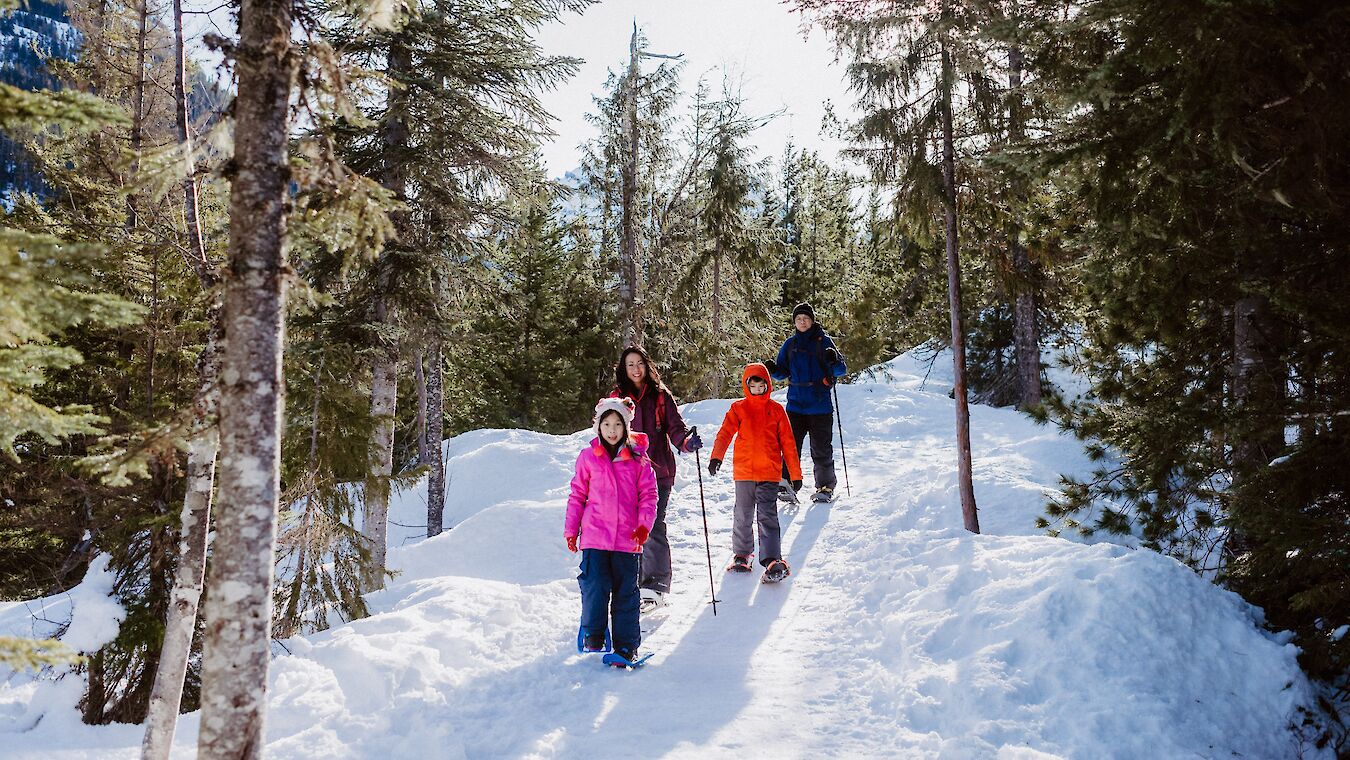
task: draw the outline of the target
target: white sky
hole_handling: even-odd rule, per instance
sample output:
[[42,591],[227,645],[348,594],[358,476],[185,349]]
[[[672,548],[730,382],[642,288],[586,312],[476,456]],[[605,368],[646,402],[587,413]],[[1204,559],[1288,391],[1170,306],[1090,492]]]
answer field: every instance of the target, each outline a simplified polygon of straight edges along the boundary
[[[841,117],[851,116],[853,99],[845,87],[843,67],[834,63],[833,47],[824,31],[813,27],[804,36],[799,17],[779,0],[603,0],[580,16],[574,15],[542,29],[538,39],[546,53],[586,59],[577,76],[542,99],[546,108],[557,117],[558,138],[541,148],[548,173],[557,177],[579,165],[579,145],[596,134],[583,116],[594,109],[592,97],[602,91],[609,70],[626,66],[632,26],[635,19],[649,41],[649,52],[686,55],[681,88],[691,94],[704,71],[715,95],[720,92],[723,69],[742,79],[748,114],[760,115],[786,108],[783,114],[758,132],[760,155],[778,156],[790,138],[799,147],[817,150],[832,159],[841,146],[837,140],[819,135],[825,100],[830,100]],[[642,64],[649,69],[660,61],[647,58]]]

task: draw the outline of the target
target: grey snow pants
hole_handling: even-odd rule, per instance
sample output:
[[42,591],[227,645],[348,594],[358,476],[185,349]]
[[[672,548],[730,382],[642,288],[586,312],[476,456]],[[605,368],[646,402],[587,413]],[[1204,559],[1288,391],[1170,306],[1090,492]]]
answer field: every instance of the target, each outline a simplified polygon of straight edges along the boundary
[[672,563],[666,523],[667,508],[672,488],[671,484],[658,484],[658,501],[656,517],[648,539],[643,545],[640,576],[640,588],[654,590],[663,594],[671,592]]
[[757,529],[760,564],[766,566],[774,559],[781,558],[781,536],[777,508],[778,481],[746,481],[736,480],[735,485],[735,501],[733,527],[733,554],[747,557],[754,553],[754,537],[752,533],[752,521]]

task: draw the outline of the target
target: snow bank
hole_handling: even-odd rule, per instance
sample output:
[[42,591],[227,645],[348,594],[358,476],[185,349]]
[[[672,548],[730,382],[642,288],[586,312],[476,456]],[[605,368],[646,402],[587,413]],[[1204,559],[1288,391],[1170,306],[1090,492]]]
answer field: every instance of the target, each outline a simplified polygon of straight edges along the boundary
[[[121,604],[111,596],[116,574],[109,569],[109,555],[100,554],[93,559],[82,582],[69,591],[32,601],[0,603],[0,636],[41,639],[57,637],[74,652],[93,652],[115,638],[126,613]],[[43,734],[56,735],[83,727],[77,705],[85,689],[85,676],[74,674],[65,666],[46,669],[40,672],[16,672],[0,665],[0,734],[29,731],[41,725]]]

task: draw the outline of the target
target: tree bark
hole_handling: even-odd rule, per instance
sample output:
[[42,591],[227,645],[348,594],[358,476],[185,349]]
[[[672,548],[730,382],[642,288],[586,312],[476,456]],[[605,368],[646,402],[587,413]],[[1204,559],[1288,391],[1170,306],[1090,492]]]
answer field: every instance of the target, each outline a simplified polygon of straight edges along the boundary
[[625,345],[635,345],[640,342],[642,334],[638,310],[637,249],[637,179],[639,152],[639,136],[637,114],[637,81],[639,74],[639,56],[636,24],[630,43],[630,60],[625,85],[625,130],[627,149],[622,170],[622,221],[620,294],[624,309],[623,341]]
[[[393,464],[394,424],[397,396],[397,345],[387,338],[372,366],[371,414],[372,430],[368,448],[369,462],[364,488],[362,532],[369,555],[365,566],[363,590],[368,592],[383,588],[386,564],[388,507]],[[387,325],[393,322],[388,313],[392,310],[381,296],[376,306],[376,320],[378,324]]]
[[416,424],[419,464],[424,465],[429,464],[431,451],[427,434],[428,394],[426,375],[424,369],[425,353],[419,352],[415,358],[414,372],[417,397]]
[[[941,52],[942,64],[942,77],[940,85],[940,103],[943,139],[942,173],[944,197],[949,303],[955,383],[954,398],[955,403],[959,486],[964,526],[970,532],[979,533],[977,509],[973,488],[964,335],[961,310],[961,288],[958,247],[957,202],[952,114],[952,96],[954,69],[949,50],[944,40]],[[944,15],[949,12],[944,2]]]
[[[198,360],[198,388],[195,394],[187,464],[187,481],[181,517],[178,563],[165,626],[165,635],[146,717],[142,753],[144,760],[166,760],[170,756],[204,580],[209,526],[219,441],[218,419],[220,392],[218,384],[222,335],[220,307],[210,309],[207,341]],[[218,281],[206,257],[199,216],[193,153],[187,113],[185,38],[183,27],[182,0],[174,0],[175,62],[174,91],[178,138],[184,158],[184,217],[190,244],[187,259],[208,294]]]
[[198,359],[199,386],[194,401],[192,430],[189,439],[186,492],[182,509],[178,560],[160,657],[146,719],[142,755],[145,760],[165,760],[170,756],[205,575],[209,525],[219,440],[217,421],[220,400],[219,375],[220,314],[218,309],[213,309],[207,343]]
[[436,339],[428,350],[427,389],[427,420],[426,445],[430,454],[428,463],[431,468],[428,479],[428,537],[440,534],[443,529],[443,515],[445,496],[445,465],[442,441],[443,435],[443,390],[442,349],[440,340]]
[[292,7],[291,0],[243,0],[239,15],[240,36],[236,54],[238,90],[234,106],[236,143],[230,205],[230,275],[225,289],[220,432],[220,509],[205,617],[201,715],[198,750],[200,760],[261,758],[265,716],[283,400],[284,288],[288,162],[288,109],[297,64],[291,43]]
[[[139,170],[139,157],[143,145],[144,123],[144,105],[146,80],[145,67],[148,30],[148,0],[138,0],[136,5],[138,14],[138,29],[136,45],[137,54],[136,59],[137,68],[133,88],[132,120],[130,136],[130,147],[132,155],[131,180],[136,183]],[[138,226],[139,216],[136,192],[131,192],[127,194],[127,214],[125,224],[126,231],[130,232]]]
[[[1242,251],[1236,256],[1240,292],[1233,309],[1234,343],[1232,381],[1234,429],[1231,435],[1234,507],[1239,516],[1249,508],[1250,498],[1243,490],[1252,476],[1267,468],[1284,448],[1284,421],[1281,411],[1287,383],[1287,369],[1280,360],[1280,326],[1276,323],[1269,298],[1263,291],[1264,285],[1279,275],[1270,259],[1257,253]],[[1235,527],[1226,546],[1230,555],[1238,555],[1250,549],[1250,539]]]
[[[1014,342],[1021,409],[1028,409],[1042,404],[1042,394],[1037,294],[1037,273],[1024,246],[1020,242],[1020,225],[1014,218],[1009,225],[1009,246],[1015,281],[1014,326]],[[1009,51],[1009,87],[1012,98],[1009,115],[1009,139],[1015,144],[1025,137],[1025,119],[1021,92],[1024,57],[1020,48],[1012,47]],[[1015,205],[1024,200],[1025,189],[1020,181],[1013,179],[1012,195]]]
[[712,317],[713,333],[715,344],[718,348],[718,359],[715,377],[714,398],[721,398],[725,373],[721,371],[722,343],[720,286],[721,282],[720,273],[723,248],[722,240],[718,239],[715,243],[715,250],[713,264],[713,313]]
[[[365,483],[362,531],[369,555],[364,574],[364,591],[383,589],[386,566],[388,505],[393,468],[394,422],[397,406],[398,340],[392,336],[397,324],[396,309],[391,297],[392,283],[389,258],[386,253],[379,265],[374,306],[374,320],[378,329],[376,351],[372,367],[371,413],[373,424],[368,446],[369,464]],[[407,182],[404,161],[409,142],[406,108],[407,90],[391,87],[388,94],[388,112],[383,128],[384,165],[381,180],[384,187],[392,192],[400,202],[406,199]],[[404,33],[394,34],[390,43],[387,66],[390,79],[395,82],[405,81],[411,68],[411,53]],[[406,211],[397,211],[391,216],[396,232],[395,245],[406,245],[409,240],[409,219]]]
[[183,159],[184,218],[189,241],[189,263],[204,286],[214,285],[215,277],[206,254],[200,219],[194,149],[192,139],[187,100],[185,37],[183,29],[183,9],[182,0],[174,0],[175,62],[175,79],[174,86],[176,127],[179,144]]

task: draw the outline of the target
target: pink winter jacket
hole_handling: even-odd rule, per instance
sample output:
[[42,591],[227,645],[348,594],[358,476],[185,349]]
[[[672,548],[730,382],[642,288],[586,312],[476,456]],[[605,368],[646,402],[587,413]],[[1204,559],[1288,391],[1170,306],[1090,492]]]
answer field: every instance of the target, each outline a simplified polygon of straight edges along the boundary
[[654,523],[658,499],[656,478],[652,464],[646,453],[648,440],[644,433],[631,433],[631,446],[622,446],[615,460],[611,461],[599,438],[595,438],[578,456],[566,514],[565,537],[580,536],[577,547],[632,553],[642,552],[642,548],[631,536],[638,525],[651,529]]

